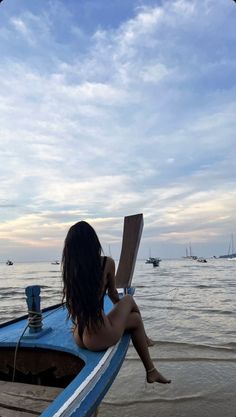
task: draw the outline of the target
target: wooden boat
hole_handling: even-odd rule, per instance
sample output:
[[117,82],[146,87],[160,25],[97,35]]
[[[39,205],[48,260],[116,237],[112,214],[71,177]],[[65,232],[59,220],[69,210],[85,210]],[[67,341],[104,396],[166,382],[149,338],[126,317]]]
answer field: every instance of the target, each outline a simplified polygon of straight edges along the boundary
[[[114,380],[124,360],[129,345],[130,337],[126,332],[118,343],[104,351],[94,352],[79,348],[74,341],[71,330],[71,323],[67,318],[67,310],[60,304],[43,310],[41,316],[39,301],[39,286],[27,288],[29,310],[34,303],[34,311],[29,311],[30,322],[27,315],[0,325],[0,417],[32,417],[37,415],[43,417],[91,417]],[[132,292],[131,282],[143,226],[143,215],[125,216],[121,255],[116,277],[118,287],[123,288],[118,292],[122,295],[127,291]],[[105,313],[113,307],[109,297],[105,295]]]

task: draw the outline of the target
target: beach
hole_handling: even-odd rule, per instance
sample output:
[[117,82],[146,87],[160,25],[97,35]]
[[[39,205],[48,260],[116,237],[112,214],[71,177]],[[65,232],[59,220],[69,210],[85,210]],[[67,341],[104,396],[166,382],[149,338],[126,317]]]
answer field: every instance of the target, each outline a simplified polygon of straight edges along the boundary
[[[163,374],[172,380],[171,385],[151,384],[145,383],[145,372],[131,344],[125,361],[116,379],[99,408],[99,417],[136,417],[234,417],[236,413],[236,301],[236,284],[235,279],[236,263],[221,259],[209,259],[205,265],[188,259],[179,260],[162,260],[159,267],[154,268],[142,260],[137,261],[133,282],[136,289],[135,298],[141,310],[148,335],[156,342],[150,351],[156,365]],[[24,289],[27,285],[38,284],[42,286],[42,308],[61,301],[61,290],[60,265],[52,265],[48,262],[40,263],[15,263],[12,267],[0,263],[0,322],[6,321],[26,313]]]

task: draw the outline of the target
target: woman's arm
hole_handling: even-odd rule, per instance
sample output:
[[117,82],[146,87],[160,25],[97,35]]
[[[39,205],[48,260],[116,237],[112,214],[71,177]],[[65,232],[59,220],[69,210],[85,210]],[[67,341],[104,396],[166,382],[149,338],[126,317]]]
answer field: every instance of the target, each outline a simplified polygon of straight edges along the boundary
[[108,295],[111,300],[114,304],[118,302],[120,300],[118,292],[116,288],[115,281],[115,263],[113,259],[109,257],[107,260],[108,260],[107,264],[108,269],[107,270],[107,285]]

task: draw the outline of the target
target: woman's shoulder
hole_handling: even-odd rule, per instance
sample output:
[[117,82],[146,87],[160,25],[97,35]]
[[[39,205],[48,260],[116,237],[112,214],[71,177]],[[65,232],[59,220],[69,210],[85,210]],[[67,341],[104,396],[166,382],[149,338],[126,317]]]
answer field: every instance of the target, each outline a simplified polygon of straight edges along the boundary
[[104,256],[103,258],[102,256],[102,264],[104,265],[104,269],[107,271],[113,269],[111,270],[115,269],[115,263],[114,259],[108,256]]
[[107,265],[114,266],[115,266],[115,262],[113,258],[111,257],[107,257],[106,262],[109,264]]

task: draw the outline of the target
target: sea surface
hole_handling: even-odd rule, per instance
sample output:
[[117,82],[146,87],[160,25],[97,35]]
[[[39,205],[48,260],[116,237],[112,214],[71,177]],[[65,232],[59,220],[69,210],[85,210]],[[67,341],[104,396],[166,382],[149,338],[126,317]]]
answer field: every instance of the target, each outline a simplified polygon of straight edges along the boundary
[[[187,259],[179,260],[162,260],[159,267],[155,268],[141,260],[137,261],[133,281],[135,288],[135,298],[141,310],[147,333],[157,343],[149,350],[158,370],[173,381],[170,385],[150,384],[145,383],[145,372],[131,344],[125,361],[116,379],[99,408],[98,417],[236,417],[236,262],[225,259],[209,259],[206,264]],[[42,308],[60,302],[62,289],[60,270],[60,265],[53,265],[46,263],[15,263],[12,267],[0,263],[0,323],[27,313],[24,290],[27,285],[37,284],[41,285]]]

